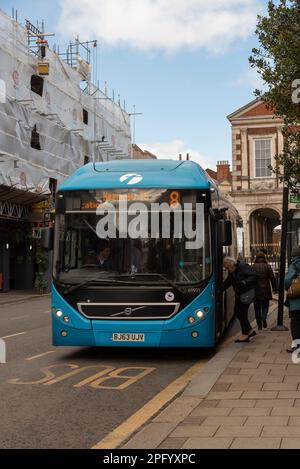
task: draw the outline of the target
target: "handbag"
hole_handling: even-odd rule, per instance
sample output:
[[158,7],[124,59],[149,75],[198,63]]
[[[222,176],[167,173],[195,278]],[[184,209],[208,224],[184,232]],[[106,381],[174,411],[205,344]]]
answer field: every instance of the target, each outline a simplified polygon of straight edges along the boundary
[[293,281],[287,292],[287,299],[293,299],[300,298],[300,275],[298,275]]
[[250,305],[255,299],[256,294],[255,292],[255,288],[251,288],[253,289],[248,290],[243,293],[240,294],[239,298],[241,302],[241,303]]

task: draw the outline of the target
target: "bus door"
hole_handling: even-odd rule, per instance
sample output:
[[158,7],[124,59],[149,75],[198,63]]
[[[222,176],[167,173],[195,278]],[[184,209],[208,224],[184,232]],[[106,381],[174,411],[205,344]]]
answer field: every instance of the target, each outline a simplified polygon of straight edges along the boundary
[[217,246],[216,249],[215,261],[216,283],[215,293],[216,297],[215,321],[216,333],[216,340],[219,340],[224,330],[224,325],[225,327],[224,321],[225,307],[224,309],[225,304],[224,297],[225,299],[225,294],[221,292],[221,286],[225,277],[224,278],[223,265],[223,247]]

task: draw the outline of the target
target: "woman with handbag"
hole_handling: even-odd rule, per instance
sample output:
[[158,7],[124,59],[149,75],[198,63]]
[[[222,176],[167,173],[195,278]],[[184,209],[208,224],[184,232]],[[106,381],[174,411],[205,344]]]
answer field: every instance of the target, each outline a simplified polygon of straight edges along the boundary
[[250,338],[254,337],[256,333],[251,326],[248,317],[248,312],[250,304],[255,300],[255,288],[257,281],[257,275],[249,265],[241,262],[229,257],[224,259],[223,265],[228,273],[228,277],[223,283],[221,289],[223,291],[232,286],[235,292],[235,305],[234,310],[236,317],[240,320],[242,334],[240,338],[234,342],[241,343],[248,342]]
[[254,302],[255,313],[257,325],[259,330],[262,330],[263,327],[267,329],[267,317],[269,309],[269,304],[272,299],[272,289],[275,295],[277,292],[277,283],[273,271],[271,267],[266,260],[266,256],[263,252],[259,252],[256,256],[254,265],[252,267],[258,276],[258,280],[256,288],[256,298]]
[[289,267],[288,272],[285,277],[285,288],[287,291],[287,299],[289,310],[289,314],[291,321],[291,331],[293,342],[291,347],[287,349],[287,352],[292,353],[300,346],[295,341],[300,340],[300,246],[293,249],[292,254],[292,261]]

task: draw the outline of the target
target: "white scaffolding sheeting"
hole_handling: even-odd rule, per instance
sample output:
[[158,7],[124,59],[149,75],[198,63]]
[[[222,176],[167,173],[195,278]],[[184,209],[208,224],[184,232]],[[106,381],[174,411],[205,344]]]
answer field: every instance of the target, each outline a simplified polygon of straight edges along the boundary
[[[20,24],[0,11],[0,79],[6,83],[6,102],[0,105],[0,185],[41,193],[49,192],[49,178],[55,178],[59,183],[84,163],[85,157],[92,161],[98,161],[119,158],[131,158],[130,116],[90,82],[84,92],[81,89],[82,75],[68,65],[54,52],[46,47],[46,59],[49,63],[49,75],[44,77],[42,96],[31,90],[31,77],[37,74],[38,57],[29,52],[27,32]],[[31,143],[33,130],[37,132],[41,150],[32,148]],[[86,125],[83,121],[83,108],[88,114],[88,121]]]

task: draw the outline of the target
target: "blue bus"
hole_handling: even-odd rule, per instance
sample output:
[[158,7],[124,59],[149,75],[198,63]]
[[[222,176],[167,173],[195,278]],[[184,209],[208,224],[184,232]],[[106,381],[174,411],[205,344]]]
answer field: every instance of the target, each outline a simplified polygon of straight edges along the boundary
[[[219,288],[223,278],[222,260],[224,255],[236,256],[236,230],[239,217],[229,200],[223,197],[215,183],[199,165],[191,161],[159,160],[120,160],[87,164],[79,169],[62,184],[57,192],[53,250],[52,317],[53,346],[66,346],[193,347],[197,348],[214,346],[225,331],[233,315],[233,296],[231,290],[224,297]],[[48,249],[51,244],[48,237]]]

